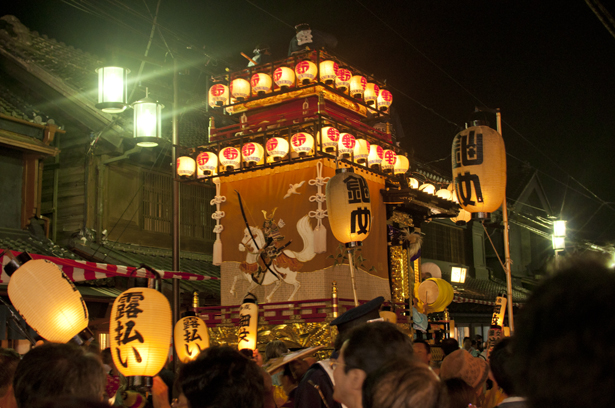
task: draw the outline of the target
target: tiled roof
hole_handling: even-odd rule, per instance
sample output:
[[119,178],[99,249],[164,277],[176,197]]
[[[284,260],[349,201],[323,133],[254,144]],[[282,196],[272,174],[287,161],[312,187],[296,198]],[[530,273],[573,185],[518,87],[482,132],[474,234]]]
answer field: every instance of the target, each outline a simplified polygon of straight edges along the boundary
[[[459,292],[459,296],[469,299],[480,300],[494,302],[497,296],[506,293],[507,291],[506,283],[494,278],[489,280],[477,279],[470,277],[466,277],[465,283],[458,287],[463,290]],[[524,303],[527,299],[531,292],[525,288],[513,285],[513,303]],[[443,275],[443,279],[450,281],[450,276]]]

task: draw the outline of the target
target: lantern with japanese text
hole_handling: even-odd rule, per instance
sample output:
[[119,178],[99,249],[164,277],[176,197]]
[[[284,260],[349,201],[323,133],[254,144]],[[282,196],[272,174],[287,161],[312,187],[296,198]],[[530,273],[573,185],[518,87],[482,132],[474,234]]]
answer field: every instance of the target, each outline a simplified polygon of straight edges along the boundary
[[506,183],[506,153],[503,139],[497,131],[486,126],[472,126],[460,132],[455,136],[452,147],[452,169],[455,186],[455,190],[460,206],[470,213],[480,213],[480,218],[485,218],[487,213],[491,213],[497,210],[505,199]]
[[225,105],[229,103],[229,89],[226,85],[222,84],[216,84],[210,87],[208,96],[209,102],[209,106],[213,108],[218,107]]
[[164,106],[153,99],[147,97],[133,104],[134,116],[133,124],[134,130],[134,137],[137,142],[137,145],[143,147],[156,147],[161,139],[161,111]]
[[392,103],[393,97],[391,93],[387,90],[381,89],[379,94],[377,98],[377,109],[380,111],[384,112],[388,111]]
[[314,140],[311,134],[301,132],[294,134],[291,138],[291,145],[294,152],[298,153],[302,157],[306,155],[312,151],[314,144]]
[[295,68],[296,77],[302,84],[306,85],[315,80],[318,70],[317,65],[310,61],[306,60],[298,63]]
[[226,171],[232,171],[236,169],[240,168],[240,164],[241,158],[240,152],[237,148],[233,147],[226,147],[220,151],[219,156],[220,165],[225,166]]
[[379,94],[380,90],[378,85],[374,83],[367,83],[365,89],[363,97],[364,97],[364,101],[369,105],[375,105]]
[[278,161],[288,154],[289,149],[289,145],[287,140],[282,138],[277,137],[273,137],[267,141],[266,145],[266,149],[268,156],[273,157],[273,161]]
[[332,85],[335,81],[337,77],[337,72],[339,68],[336,62],[329,60],[327,60],[320,63],[320,80],[328,85]]
[[369,154],[367,160],[368,167],[377,169],[381,165],[383,158],[383,154],[384,150],[381,146],[372,144],[369,149]]
[[327,152],[334,152],[336,147],[338,146],[340,134],[339,129],[338,131],[335,127],[328,126],[321,128],[321,140],[323,149]]
[[352,153],[354,152],[355,144],[356,146],[356,141],[353,135],[346,133],[340,133],[339,137],[338,146],[338,154],[343,158],[350,158]]
[[381,163],[382,169],[384,171],[390,172],[394,169],[397,159],[397,155],[394,151],[390,150],[384,150],[383,155],[383,159]]
[[118,370],[125,376],[138,376],[153,377],[164,367],[168,355],[172,333],[171,308],[169,303],[165,296],[153,289],[134,287],[125,291],[118,296],[113,304],[110,320],[110,346],[114,363]]
[[274,80],[275,84],[283,90],[285,90],[294,85],[295,81],[295,75],[294,71],[290,68],[286,67],[278,67],[274,72]]
[[120,113],[124,111],[128,105],[127,98],[127,76],[130,71],[129,69],[115,66],[109,66],[96,69],[98,76],[98,102],[95,106],[104,112],[111,113]]
[[397,155],[397,157],[394,168],[393,170],[394,174],[405,174],[409,169],[409,161],[407,157],[403,155]]
[[62,271],[57,265],[47,260],[40,259],[34,260],[25,252],[16,257],[9,253],[10,262],[3,267],[10,279],[7,290],[10,300],[14,307],[27,323],[31,327],[41,336],[49,341],[61,343],[65,343],[73,339],[80,344],[92,339],[87,326],[89,322],[88,310],[80,293],[69,278]]
[[251,78],[252,93],[261,96],[271,92],[272,88],[272,80],[270,76],[264,73],[255,73]]
[[242,304],[240,307],[240,318],[238,336],[238,350],[247,349],[253,350],[256,348],[257,340],[258,318],[258,306],[255,298],[252,294],[248,294],[244,299]]
[[250,167],[260,163],[262,163],[264,155],[264,149],[259,143],[249,142],[242,145],[242,157],[244,162]]
[[367,85],[367,81],[366,78],[360,75],[353,75],[350,81],[349,90],[351,96],[358,99],[362,99]]
[[196,161],[198,169],[205,176],[212,175],[216,174],[217,170],[218,162],[218,158],[216,154],[212,152],[201,152],[197,157]]
[[193,176],[196,170],[196,163],[194,159],[188,156],[182,156],[177,158],[177,175],[181,177],[186,177],[188,178]]
[[337,76],[335,82],[336,88],[343,92],[345,92],[349,89],[350,85],[350,81],[352,77],[352,73],[350,70],[343,68],[339,68],[337,72]]
[[202,351],[209,347],[210,343],[208,328],[203,320],[196,316],[188,316],[177,321],[174,330],[174,343],[178,358],[184,363],[195,360]]
[[369,155],[371,146],[367,140],[363,139],[357,139],[354,149],[354,161],[359,164],[365,164]]
[[250,96],[250,82],[242,78],[235,78],[231,83],[230,88],[230,92],[233,98],[235,98],[239,101],[242,101]]

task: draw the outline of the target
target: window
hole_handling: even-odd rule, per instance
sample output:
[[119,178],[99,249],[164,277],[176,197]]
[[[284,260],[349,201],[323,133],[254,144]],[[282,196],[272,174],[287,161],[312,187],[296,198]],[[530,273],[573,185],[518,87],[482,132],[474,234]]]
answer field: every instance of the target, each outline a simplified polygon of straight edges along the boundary
[[465,259],[464,230],[458,227],[445,225],[437,222],[430,222],[421,225],[421,232],[425,233],[421,251],[422,257],[454,263],[462,264],[466,264]]

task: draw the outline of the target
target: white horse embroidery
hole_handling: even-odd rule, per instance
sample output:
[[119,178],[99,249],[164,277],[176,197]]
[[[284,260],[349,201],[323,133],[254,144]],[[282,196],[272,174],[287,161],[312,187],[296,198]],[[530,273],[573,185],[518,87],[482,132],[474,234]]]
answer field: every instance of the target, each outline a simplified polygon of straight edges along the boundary
[[[266,286],[271,284],[275,284],[273,289],[266,299],[267,303],[271,302],[272,297],[281,285],[282,280],[286,283],[294,286],[294,290],[287,301],[292,301],[300,287],[300,283],[296,278],[297,272],[287,268],[281,268],[273,263],[268,267],[279,276],[274,276],[268,269],[265,273],[261,286]],[[284,250],[283,254],[292,259],[301,262],[306,262],[314,258],[315,254],[314,249],[314,233],[309,221],[309,217],[306,215],[297,222],[297,229],[303,241],[304,248],[301,252],[297,252],[289,250]],[[265,241],[263,233],[261,229],[257,227],[249,226],[257,245],[255,245],[247,228],[244,229],[244,236],[239,246],[239,250],[243,252],[247,249],[246,264],[256,264],[259,257],[259,251],[257,248],[263,249],[265,245]],[[254,289],[259,284],[252,279],[252,275],[246,272],[242,272],[234,277],[233,284],[230,291],[231,295],[235,295],[235,287],[238,279],[243,279],[248,280],[249,284],[246,294]]]

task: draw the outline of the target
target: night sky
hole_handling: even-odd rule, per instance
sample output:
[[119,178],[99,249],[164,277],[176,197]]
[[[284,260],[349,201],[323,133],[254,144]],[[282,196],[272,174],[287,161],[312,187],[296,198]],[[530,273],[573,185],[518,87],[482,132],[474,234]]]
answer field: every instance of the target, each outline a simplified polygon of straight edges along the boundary
[[[308,22],[314,28],[335,35],[339,41],[335,53],[350,63],[388,82],[394,97],[394,105],[400,115],[405,135],[401,146],[413,153],[417,159],[450,169],[451,140],[477,105],[501,109],[509,165],[524,162],[537,169],[547,189],[557,216],[564,200],[562,217],[570,220],[572,229],[581,229],[593,213],[597,215],[579,234],[603,241],[615,238],[615,204],[601,204],[615,201],[612,164],[615,153],[615,39],[583,0],[568,1],[448,0],[395,1],[339,0],[290,1],[258,0],[162,0],[158,20],[171,47],[191,47],[208,53],[218,70],[228,65],[233,70],[246,66],[240,51],[250,55],[255,45],[261,42],[269,44],[276,59],[285,56],[295,23]],[[21,0],[0,6],[0,15],[14,14],[30,29],[91,53],[107,58],[106,45],[119,46],[143,55],[152,24],[139,16],[155,12],[157,2],[152,0],[48,1]],[[163,59],[166,52],[157,34],[149,57]],[[615,15],[615,7],[604,0],[604,7]],[[71,5],[90,10],[85,12]]]

